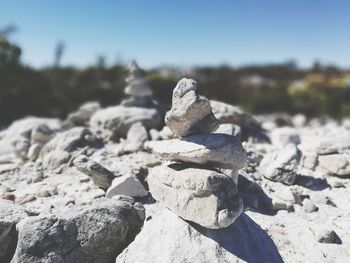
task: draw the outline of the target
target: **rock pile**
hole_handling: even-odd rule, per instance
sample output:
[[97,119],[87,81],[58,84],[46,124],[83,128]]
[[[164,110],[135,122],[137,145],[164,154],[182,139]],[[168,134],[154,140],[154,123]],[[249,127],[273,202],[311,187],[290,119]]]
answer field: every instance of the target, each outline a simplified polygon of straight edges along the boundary
[[191,221],[207,228],[216,229],[226,227],[233,223],[242,212],[243,206],[238,194],[236,184],[228,174],[245,166],[247,158],[246,154],[239,140],[235,136],[215,133],[211,134],[218,126],[218,122],[211,110],[210,101],[206,98],[196,93],[197,85],[196,81],[185,78],[179,81],[173,92],[172,103],[172,109],[166,114],[165,122],[177,138],[169,140],[146,142],[145,147],[165,160],[169,161],[150,170],[148,177],[149,188],[153,197],[176,214],[186,220]]
[[106,141],[112,140],[113,141],[119,141],[120,138],[125,138],[132,125],[139,122],[148,130],[153,129],[158,129],[161,123],[161,114],[158,103],[151,98],[153,93],[144,77],[142,76],[141,71],[134,60],[129,67],[130,75],[126,80],[127,86],[125,89],[125,94],[129,96],[129,97],[121,102],[121,105],[109,107],[104,109],[98,110],[90,117],[90,128],[94,134]]
[[133,60],[129,67],[129,75],[126,79],[127,85],[124,91],[129,98],[120,103],[125,106],[147,107],[152,105],[152,97],[153,93],[148,84],[146,80],[142,75],[142,72],[137,63]]

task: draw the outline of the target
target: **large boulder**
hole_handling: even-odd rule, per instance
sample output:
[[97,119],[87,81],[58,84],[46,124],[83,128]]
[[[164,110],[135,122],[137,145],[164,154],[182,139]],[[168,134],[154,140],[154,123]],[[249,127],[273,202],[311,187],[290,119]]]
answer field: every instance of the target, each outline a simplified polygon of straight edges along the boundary
[[157,109],[149,108],[133,107],[115,106],[113,107],[109,107],[98,111],[91,117],[90,122],[90,126],[93,132],[98,136],[106,140],[117,140],[121,137],[125,137],[128,131],[132,124],[139,122],[141,122],[146,129],[159,128],[161,121],[161,114]]
[[237,194],[237,187],[231,178],[217,171],[199,168],[190,167],[183,164],[175,163],[174,164],[158,166],[153,168],[150,172],[147,178],[150,191],[153,197],[162,204],[183,218],[209,228],[221,228],[226,227],[234,222],[238,216],[242,213],[243,205]]
[[26,218],[18,224],[19,235],[18,236],[18,244],[12,262],[17,263],[72,262],[81,263],[96,262],[100,263],[107,262],[112,262],[121,251],[134,239],[136,234],[140,231],[145,215],[143,206],[129,199],[117,200],[101,199],[103,200],[96,200],[92,205],[80,207],[76,207],[66,214],[58,215],[50,214]]
[[198,263],[250,262],[267,262],[274,263],[283,261],[274,243],[267,233],[263,230],[252,220],[247,215],[243,214],[231,225],[227,228],[214,230],[205,228],[190,224],[184,221],[169,210],[164,209],[146,222],[142,230],[135,239],[116,259],[116,263],[132,263],[136,262],[153,263],[181,263],[185,262]]
[[210,101],[206,98],[197,94],[196,95],[197,83],[195,80],[182,78],[174,89],[172,99],[172,106],[165,116],[165,123],[172,131],[175,136],[184,136],[195,133],[209,133],[218,127],[218,122],[213,113],[211,108]]
[[160,156],[162,158],[168,160],[180,161],[201,164],[207,164],[216,167],[238,170],[244,167],[247,161],[247,156],[245,151],[240,142],[236,137],[225,134],[200,134],[196,135],[192,135],[184,137],[180,139],[176,139],[160,141],[151,141],[145,143],[145,148]]

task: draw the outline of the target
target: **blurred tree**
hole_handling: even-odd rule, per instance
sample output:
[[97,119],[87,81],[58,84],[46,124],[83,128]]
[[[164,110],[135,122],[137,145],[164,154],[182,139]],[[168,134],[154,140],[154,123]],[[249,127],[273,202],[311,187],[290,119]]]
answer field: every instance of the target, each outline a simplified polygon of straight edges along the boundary
[[54,66],[58,68],[59,67],[64,53],[65,47],[65,45],[63,41],[59,41],[61,42],[58,42],[55,48],[54,57]]

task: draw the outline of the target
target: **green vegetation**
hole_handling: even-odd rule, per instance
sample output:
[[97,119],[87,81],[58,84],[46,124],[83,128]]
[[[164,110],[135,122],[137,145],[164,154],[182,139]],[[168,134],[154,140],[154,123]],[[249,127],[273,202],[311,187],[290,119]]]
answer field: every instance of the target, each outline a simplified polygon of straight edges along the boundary
[[[350,73],[333,67],[323,67],[318,63],[310,70],[302,70],[297,68],[293,62],[279,65],[254,66],[241,68],[221,67],[201,67],[187,72],[174,69],[167,69],[163,68],[150,71],[146,75],[155,94],[155,98],[166,107],[170,104],[172,90],[181,77],[193,77],[199,82],[200,92],[211,98],[242,106],[245,110],[257,113],[265,113],[279,111],[294,113],[303,112],[310,116],[330,115],[335,117],[350,116]],[[123,97],[124,80],[127,74],[127,68],[123,65],[106,66],[104,57],[100,57],[95,65],[82,69],[60,66],[60,61],[65,47],[63,43],[58,44],[54,59],[53,66],[42,69],[35,69],[22,64],[20,59],[21,49],[9,41],[5,36],[0,34],[0,123],[5,124],[24,116],[30,115],[64,117],[84,102],[94,100],[100,101],[103,106],[117,104]]]

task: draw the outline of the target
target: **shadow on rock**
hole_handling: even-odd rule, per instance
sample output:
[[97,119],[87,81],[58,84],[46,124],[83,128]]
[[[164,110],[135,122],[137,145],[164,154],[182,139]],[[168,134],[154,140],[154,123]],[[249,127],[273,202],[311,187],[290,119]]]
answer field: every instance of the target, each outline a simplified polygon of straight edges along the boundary
[[198,226],[194,226],[199,232],[209,238],[213,239],[218,245],[246,262],[283,262],[281,257],[275,244],[265,231],[248,216],[246,214],[242,214],[233,224],[226,228],[222,229],[209,229]]

